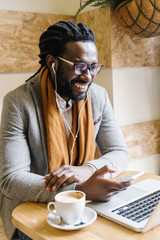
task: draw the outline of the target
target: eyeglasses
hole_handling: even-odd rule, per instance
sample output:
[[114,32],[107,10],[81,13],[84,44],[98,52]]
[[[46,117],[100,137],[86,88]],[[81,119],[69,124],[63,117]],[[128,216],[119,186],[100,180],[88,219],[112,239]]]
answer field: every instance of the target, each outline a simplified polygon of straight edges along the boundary
[[95,75],[99,73],[101,70],[103,66],[103,64],[95,63],[94,63],[90,65],[89,65],[85,62],[82,61],[78,62],[72,62],[63,58],[59,57],[57,58],[59,59],[70,64],[74,67],[74,73],[77,75],[81,75],[86,72],[87,69],[89,69],[91,75]]

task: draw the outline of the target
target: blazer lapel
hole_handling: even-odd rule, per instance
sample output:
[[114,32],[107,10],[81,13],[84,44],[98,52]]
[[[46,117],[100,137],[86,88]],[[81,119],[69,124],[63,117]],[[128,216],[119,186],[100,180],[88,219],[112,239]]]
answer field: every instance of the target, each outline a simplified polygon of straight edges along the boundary
[[30,80],[30,89],[32,94],[33,100],[34,98],[35,105],[37,116],[37,120],[39,124],[40,131],[40,135],[42,139],[43,151],[44,149],[44,154],[46,162],[46,166],[48,166],[48,162],[47,147],[47,138],[45,125],[43,113],[42,101],[41,92],[40,83],[39,74],[37,74],[35,78],[32,79],[34,80]]

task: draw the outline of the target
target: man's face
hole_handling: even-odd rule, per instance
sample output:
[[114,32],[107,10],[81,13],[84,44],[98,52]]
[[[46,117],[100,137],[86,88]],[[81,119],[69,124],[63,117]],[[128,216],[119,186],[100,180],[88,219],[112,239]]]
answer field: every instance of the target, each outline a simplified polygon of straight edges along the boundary
[[[89,87],[92,83],[95,76],[91,75],[89,69],[88,69],[81,75],[76,75],[74,72],[74,67],[70,64],[59,59],[58,58],[59,65],[58,63],[57,76],[57,91],[62,98],[67,101],[71,99],[75,101],[79,101],[85,98]],[[79,42],[68,42],[66,45],[65,52],[61,57],[72,62],[85,62],[89,65],[93,64],[98,62],[98,55],[96,47],[94,43],[92,42],[87,41],[83,42],[81,41],[77,41]]]

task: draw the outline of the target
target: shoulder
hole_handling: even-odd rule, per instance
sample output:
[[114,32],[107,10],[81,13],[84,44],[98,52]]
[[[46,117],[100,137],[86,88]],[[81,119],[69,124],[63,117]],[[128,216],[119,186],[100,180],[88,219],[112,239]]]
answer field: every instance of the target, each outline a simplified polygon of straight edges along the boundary
[[103,96],[107,94],[107,93],[105,88],[97,84],[93,83],[92,84],[89,89],[89,94],[92,96],[98,97],[99,95],[99,98],[101,93],[102,95]]
[[106,90],[105,88],[99,85],[93,83],[90,88],[89,91],[89,95],[90,103],[92,111],[92,114],[94,122],[95,122],[102,117],[106,119],[112,119],[113,117],[113,111],[111,103]]
[[89,94],[91,105],[91,106],[95,108],[97,107],[99,108],[104,107],[104,104],[105,106],[108,101],[110,105],[110,100],[109,100],[107,92],[105,88],[97,84],[93,83],[90,87],[88,92]]
[[28,101],[32,99],[32,89],[31,91],[33,84],[37,89],[39,88],[40,90],[39,76],[37,76],[30,80],[31,81],[26,82],[15,89],[11,91],[5,95],[4,100],[10,99],[11,100],[16,103],[28,102]]

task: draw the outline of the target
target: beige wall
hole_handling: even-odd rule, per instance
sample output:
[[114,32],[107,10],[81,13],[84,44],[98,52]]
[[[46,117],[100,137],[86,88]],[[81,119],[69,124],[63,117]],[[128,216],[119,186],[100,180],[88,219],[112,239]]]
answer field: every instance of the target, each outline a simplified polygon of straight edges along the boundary
[[3,10],[10,10],[17,11],[32,12],[45,13],[56,14],[71,15],[75,15],[77,10],[79,6],[79,0],[47,0],[43,1],[37,0],[3,0],[1,1],[0,2],[0,9]]

